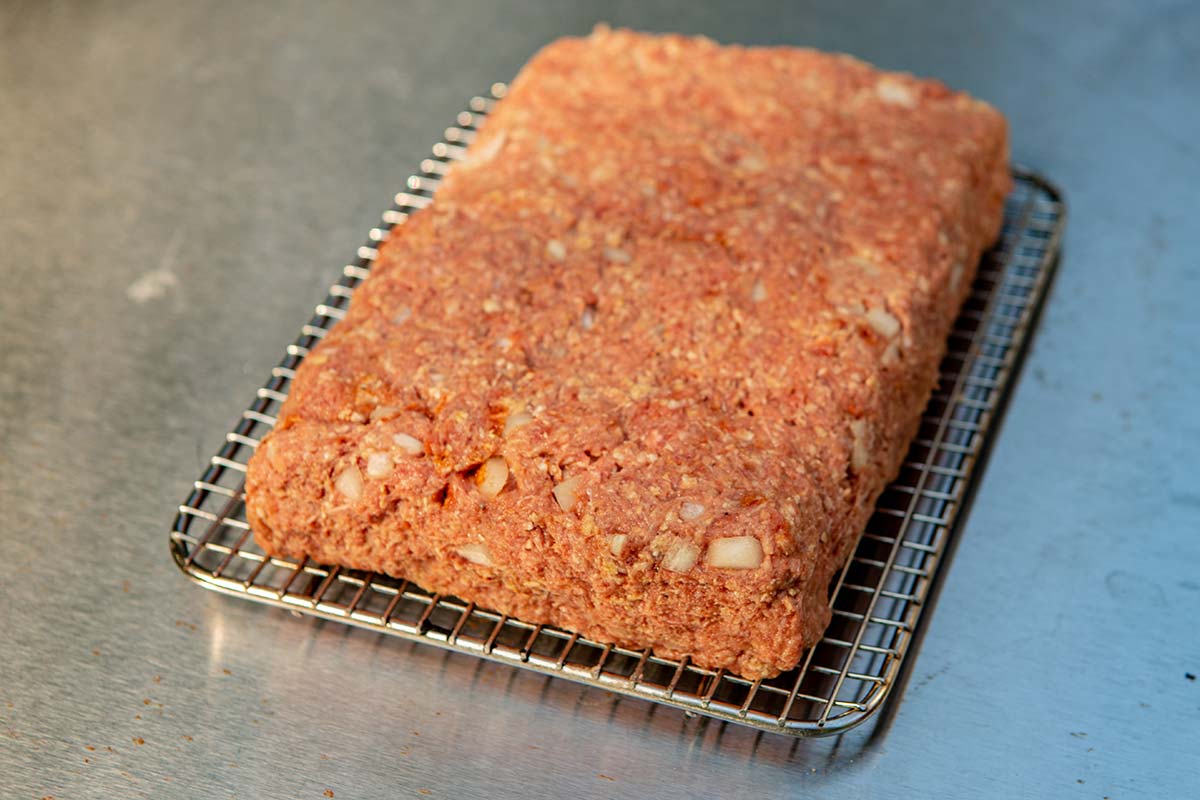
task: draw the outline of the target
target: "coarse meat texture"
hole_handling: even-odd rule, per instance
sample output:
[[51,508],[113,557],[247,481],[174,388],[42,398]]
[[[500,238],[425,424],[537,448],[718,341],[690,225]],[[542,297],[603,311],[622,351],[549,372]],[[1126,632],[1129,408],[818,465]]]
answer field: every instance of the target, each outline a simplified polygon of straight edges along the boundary
[[829,584],[857,541],[883,488],[896,475],[935,382],[946,339],[983,251],[998,235],[1009,178],[1005,121],[992,107],[930,80],[880,71],[850,57],[799,49],[720,46],[706,39],[603,30],[548,45],[524,68],[429,206],[392,231],[346,316],[301,365],[274,429],[248,465],[246,509],[256,540],[270,554],[386,573],[524,619],[758,679],[792,668],[829,623]]

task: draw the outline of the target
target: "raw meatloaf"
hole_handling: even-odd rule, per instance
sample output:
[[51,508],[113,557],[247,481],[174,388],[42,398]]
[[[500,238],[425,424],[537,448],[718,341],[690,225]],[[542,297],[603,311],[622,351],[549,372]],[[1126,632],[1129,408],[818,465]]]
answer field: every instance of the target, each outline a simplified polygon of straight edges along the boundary
[[798,49],[723,47],[707,40],[599,29],[588,38],[555,41],[526,66],[429,206],[392,232],[347,315],[301,365],[277,423],[248,465],[246,507],[256,539],[268,553],[387,573],[518,617],[758,679],[793,667],[830,621],[829,584],[865,526],[876,498],[898,469],[935,381],[946,338],[983,249],[997,237],[1009,184],[1005,121],[993,108],[936,82],[880,71],[852,58]]

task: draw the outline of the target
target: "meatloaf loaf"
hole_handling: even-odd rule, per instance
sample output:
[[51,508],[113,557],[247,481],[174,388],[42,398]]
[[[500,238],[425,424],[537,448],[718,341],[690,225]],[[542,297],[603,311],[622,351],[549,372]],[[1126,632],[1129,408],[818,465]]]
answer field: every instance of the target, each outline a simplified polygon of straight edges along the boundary
[[602,30],[549,45],[526,66],[429,205],[391,233],[346,316],[301,365],[273,430],[248,465],[246,508],[255,537],[267,553],[386,573],[528,620],[758,679],[790,669],[830,621],[829,583],[855,544],[883,487],[895,477],[936,379],[947,336],[982,252],[997,236],[1009,180],[1005,121],[993,108],[936,82],[878,70],[853,58],[800,49],[726,47],[701,39]]

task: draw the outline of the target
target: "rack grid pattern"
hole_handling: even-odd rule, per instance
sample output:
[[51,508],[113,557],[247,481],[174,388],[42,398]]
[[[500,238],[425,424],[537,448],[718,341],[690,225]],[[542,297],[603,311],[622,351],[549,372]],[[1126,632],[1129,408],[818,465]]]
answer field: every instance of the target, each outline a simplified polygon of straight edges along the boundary
[[255,544],[243,513],[244,466],[263,435],[270,430],[299,363],[345,312],[355,289],[368,275],[379,244],[390,229],[429,202],[448,166],[463,156],[479,125],[506,89],[496,83],[488,96],[474,97],[401,194],[312,315],[180,507],[170,534],[172,553],[179,567],[192,579],[213,590],[554,675],[768,731],[796,736],[838,733],[864,721],[881,706],[911,650],[915,630],[973,486],[1054,269],[1066,211],[1057,190],[1035,174],[1016,169],[1000,243],[983,258],[972,293],[953,329],[939,382],[898,479],[883,494],[859,544],[831,590],[833,623],[796,669],[770,680],[753,680],[587,639],[571,631],[527,623],[384,575],[267,557]]

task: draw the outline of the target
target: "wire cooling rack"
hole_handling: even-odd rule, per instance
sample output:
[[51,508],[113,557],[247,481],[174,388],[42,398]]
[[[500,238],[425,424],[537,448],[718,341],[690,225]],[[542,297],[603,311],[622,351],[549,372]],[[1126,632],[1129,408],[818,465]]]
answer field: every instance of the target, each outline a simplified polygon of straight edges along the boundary
[[309,320],[180,507],[170,535],[172,555],[181,569],[205,588],[538,671],[769,731],[797,736],[840,732],[865,720],[884,703],[912,646],[914,633],[973,488],[1056,263],[1066,210],[1057,191],[1036,174],[1017,169],[999,244],[983,258],[972,293],[954,327],[937,388],[898,479],[884,492],[855,552],[837,579],[831,595],[833,623],[796,669],[770,680],[752,680],[586,639],[571,631],[527,623],[388,576],[266,556],[255,544],[243,511],[244,468],[259,440],[271,428],[299,363],[345,312],[355,288],[367,277],[379,243],[390,229],[427,204],[450,163],[462,158],[476,128],[507,88],[496,83],[487,97],[474,97],[387,212]]

